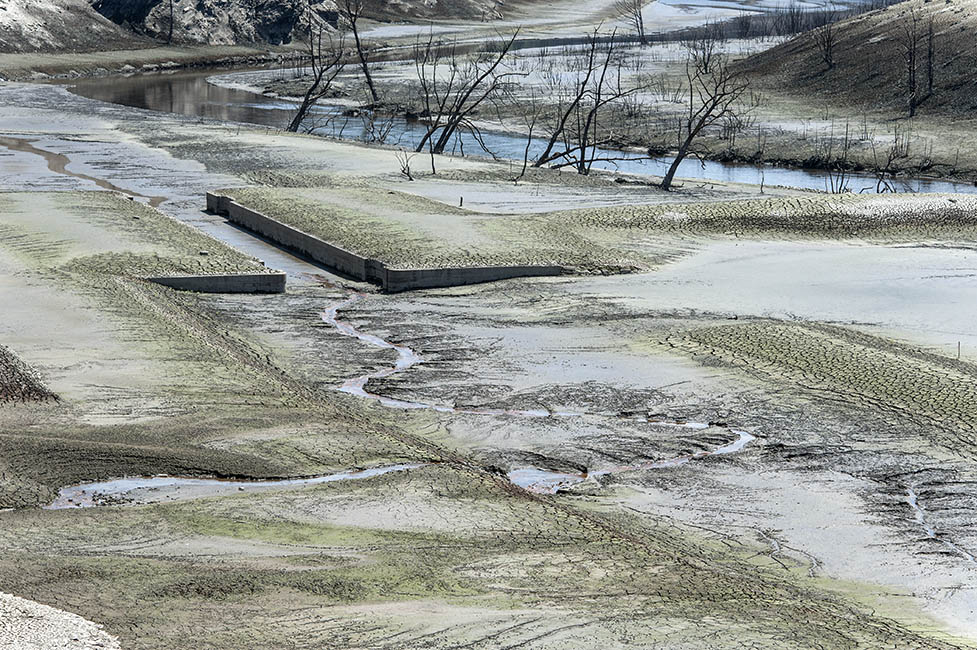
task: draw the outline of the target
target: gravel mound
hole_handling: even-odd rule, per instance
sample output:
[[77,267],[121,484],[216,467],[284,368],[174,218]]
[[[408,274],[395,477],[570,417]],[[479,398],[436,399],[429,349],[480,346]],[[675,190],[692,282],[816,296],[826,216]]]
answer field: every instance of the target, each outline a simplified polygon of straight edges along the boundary
[[101,630],[99,626],[76,615],[8,594],[0,593],[0,646],[8,650],[99,649],[120,649],[118,640]]

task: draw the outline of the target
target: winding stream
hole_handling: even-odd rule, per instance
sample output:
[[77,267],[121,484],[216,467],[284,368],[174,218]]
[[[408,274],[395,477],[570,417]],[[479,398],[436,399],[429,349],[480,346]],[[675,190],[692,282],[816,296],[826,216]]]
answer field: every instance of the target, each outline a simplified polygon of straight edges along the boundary
[[[422,357],[409,347],[392,343],[372,334],[364,333],[351,324],[339,319],[338,312],[365,298],[366,294],[358,293],[328,308],[322,314],[322,319],[343,334],[377,347],[396,351],[398,356],[394,365],[380,370],[346,380],[338,390],[375,401],[386,407],[402,409],[426,409],[444,413],[471,415],[506,416],[524,418],[569,418],[595,415],[586,412],[507,409],[465,409],[419,401],[400,400],[369,392],[366,387],[370,380],[385,378],[423,363]],[[720,426],[736,436],[735,440],[714,450],[703,450],[666,460],[630,465],[623,465],[577,474],[555,472],[532,467],[517,468],[508,473],[508,477],[514,484],[535,493],[552,494],[592,478],[629,471],[671,468],[711,456],[732,454],[740,451],[756,438],[746,431],[706,423],[654,420],[641,416],[633,419],[634,421],[661,426],[692,429],[705,429],[711,426]]]
[[971,564],[977,565],[977,557],[973,554],[941,536],[938,533],[934,526],[927,521],[925,512],[918,502],[918,495],[913,486],[907,487],[907,501],[914,513],[917,524],[925,531],[927,538],[938,542],[942,544],[955,554],[961,556]]
[[[121,503],[140,504],[180,499],[208,497],[228,493],[302,487],[339,481],[357,480],[424,467],[426,463],[393,465],[361,470],[346,471],[317,477],[279,480],[225,480],[165,476],[145,477],[129,477],[69,486],[61,489],[57,497],[46,509],[62,509],[92,507]],[[422,409],[459,415],[504,416],[523,418],[569,418],[595,415],[585,412],[513,409],[463,409],[419,401],[407,401],[387,397],[367,391],[368,381],[388,377],[423,363],[422,357],[411,348],[390,342],[378,336],[364,332],[339,318],[339,312],[365,298],[366,294],[356,293],[342,301],[328,307],[322,314],[323,321],[333,326],[342,334],[379,348],[397,351],[397,360],[393,366],[348,379],[337,389],[348,394],[375,401],[385,407],[405,410]],[[579,474],[571,474],[530,467],[516,468],[508,473],[509,480],[527,490],[541,494],[552,494],[590,479],[628,471],[671,468],[711,456],[733,454],[744,448],[756,438],[747,432],[723,426],[704,423],[656,420],[640,416],[632,420],[652,425],[690,429],[705,429],[711,426],[719,426],[736,436],[734,441],[713,450],[702,450],[666,460],[630,465],[622,465]]]
[[98,187],[105,190],[117,192],[128,196],[133,199],[146,203],[152,207],[157,207],[167,200],[167,197],[157,196],[149,196],[130,190],[122,188],[104,179],[68,170],[71,160],[65,155],[45,150],[35,146],[34,141],[22,138],[0,137],[0,146],[14,152],[26,153],[38,156],[42,158],[51,172],[75,178],[93,183]]
[[[236,122],[248,123],[283,129],[296,110],[296,103],[251,92],[228,81],[218,85],[209,81],[215,72],[192,72],[143,74],[125,78],[79,80],[70,88],[71,92],[87,98],[143,109]],[[718,181],[819,190],[825,191],[830,182],[826,172],[769,165],[762,166],[687,159],[679,166],[678,178],[702,181]],[[368,142],[375,137],[376,127],[367,118],[342,116],[348,107],[322,105],[314,108],[305,126],[314,125],[313,133],[353,141]],[[594,164],[595,168],[649,176],[662,176],[674,158],[667,156],[644,160],[641,153],[609,150],[598,150],[621,160]],[[527,143],[524,136],[503,131],[489,130],[482,133],[484,144],[500,159],[522,163]],[[977,185],[937,180],[897,179],[895,184],[898,190],[927,193],[977,193]],[[412,149],[423,133],[420,123],[395,117],[382,128],[391,127],[384,143]],[[487,155],[480,142],[468,132],[454,138],[448,149],[448,153]],[[854,193],[864,189],[874,191],[876,183],[874,176],[852,173],[849,185]],[[540,153],[545,147],[544,139],[534,138],[529,147],[530,156]]]
[[165,476],[124,478],[76,485],[62,488],[57,498],[44,509],[63,509],[101,506],[124,500],[128,502],[142,498],[142,504],[180,498],[195,498],[235,492],[245,492],[292,487],[302,487],[340,481],[359,480],[422,467],[426,464],[399,464],[369,469],[346,471],[317,477],[279,480],[238,480],[204,479]]

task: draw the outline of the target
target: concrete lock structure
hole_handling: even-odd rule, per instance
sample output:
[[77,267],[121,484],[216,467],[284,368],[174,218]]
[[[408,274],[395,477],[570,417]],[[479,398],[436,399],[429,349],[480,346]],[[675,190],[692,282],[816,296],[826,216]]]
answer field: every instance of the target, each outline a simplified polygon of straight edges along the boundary
[[232,222],[261,235],[286,248],[304,255],[323,265],[359,280],[379,284],[384,291],[392,293],[418,289],[446,287],[488,282],[519,277],[563,275],[565,271],[564,267],[549,265],[528,265],[473,267],[452,267],[425,269],[401,269],[391,268],[381,261],[363,257],[237,203],[229,196],[207,192],[207,208],[209,212],[225,216]]

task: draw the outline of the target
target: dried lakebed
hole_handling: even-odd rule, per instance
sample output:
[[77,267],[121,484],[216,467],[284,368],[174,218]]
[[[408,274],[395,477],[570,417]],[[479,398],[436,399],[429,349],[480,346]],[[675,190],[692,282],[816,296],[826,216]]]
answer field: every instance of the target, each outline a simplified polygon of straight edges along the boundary
[[[128,504],[139,505],[170,500],[201,498],[237,492],[298,488],[330,482],[365,479],[425,467],[424,463],[392,465],[360,470],[351,470],[315,477],[274,480],[233,480],[162,476],[146,477],[128,477],[63,487],[58,496],[46,509],[64,509]],[[339,318],[339,312],[364,298],[365,294],[357,293],[346,299],[327,308],[322,315],[323,320],[344,335],[376,347],[396,351],[397,359],[393,366],[348,379],[338,388],[341,392],[377,402],[387,408],[402,409],[425,409],[448,414],[532,418],[570,418],[594,415],[586,412],[506,409],[465,409],[425,402],[394,399],[368,391],[366,387],[370,380],[385,378],[423,363],[421,356],[411,348],[393,343],[375,335],[363,332]],[[755,437],[747,431],[732,429],[722,424],[662,420],[633,415],[632,420],[655,426],[694,429],[721,428],[736,436],[731,442],[713,450],[703,450],[655,462],[610,467],[577,474],[552,471],[530,466],[514,468],[506,474],[513,484],[537,494],[552,494],[580,483],[623,472],[670,468],[712,456],[733,454],[745,448]]]

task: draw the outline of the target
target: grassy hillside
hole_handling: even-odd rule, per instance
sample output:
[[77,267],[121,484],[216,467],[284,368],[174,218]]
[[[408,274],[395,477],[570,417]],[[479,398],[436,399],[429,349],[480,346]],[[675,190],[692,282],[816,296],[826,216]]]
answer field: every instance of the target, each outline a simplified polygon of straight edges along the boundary
[[[909,0],[890,7],[845,20],[834,25],[833,67],[825,63],[815,30],[802,34],[781,45],[747,59],[743,64],[760,84],[772,90],[801,94],[834,104],[850,105],[862,109],[878,109],[909,112],[909,67],[906,56],[913,50],[910,37],[915,19],[918,112],[977,116],[977,0]],[[930,59],[932,63],[932,93],[929,92]],[[932,57],[928,54],[932,24]]]

